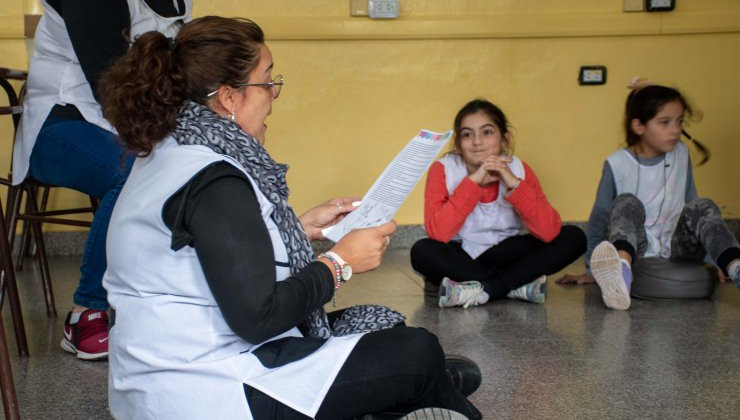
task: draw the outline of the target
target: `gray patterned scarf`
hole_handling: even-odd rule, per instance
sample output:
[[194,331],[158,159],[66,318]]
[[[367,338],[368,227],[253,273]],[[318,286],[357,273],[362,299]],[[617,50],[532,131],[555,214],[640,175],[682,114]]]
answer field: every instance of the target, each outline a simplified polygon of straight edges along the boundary
[[[188,100],[181,110],[177,120],[176,127],[172,134],[180,145],[201,145],[211,148],[214,152],[234,158],[256,183],[260,191],[275,207],[271,216],[278,228],[289,258],[291,274],[295,274],[316,258],[300,221],[288,203],[289,190],[286,181],[287,165],[278,163],[273,160],[257,139],[245,132],[235,123],[219,116],[208,107]],[[403,322],[404,318],[400,313],[384,307],[375,305],[362,305],[347,309],[330,329],[326,312],[321,307],[314,311],[304,323],[309,336],[326,339],[333,335],[337,336],[363,332],[368,332],[392,327]]]

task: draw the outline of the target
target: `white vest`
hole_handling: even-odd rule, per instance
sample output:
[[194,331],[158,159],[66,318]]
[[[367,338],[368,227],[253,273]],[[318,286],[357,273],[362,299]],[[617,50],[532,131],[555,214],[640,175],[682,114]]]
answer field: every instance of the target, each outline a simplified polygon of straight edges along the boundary
[[607,159],[614,177],[617,195],[625,193],[634,194],[644,204],[646,216],[645,223],[648,246],[645,257],[659,256],[665,258],[669,258],[671,253],[670,244],[681,213],[685,205],[685,198],[689,159],[688,148],[683,142],[679,142],[674,150],[664,155],[664,162],[649,166],[639,164],[634,155],[626,149],[622,149],[610,155]]
[[[102,108],[95,99],[74,51],[63,18],[44,0],[43,3],[45,11],[38,25],[35,35],[35,50],[30,64],[27,85],[27,93],[23,102],[24,110],[16,136],[13,155],[13,183],[17,185],[24,180],[28,173],[30,157],[38,135],[53,106],[71,104],[76,106],[86,121],[112,132],[116,131],[102,115]],[[137,35],[154,30],[160,31],[167,36],[176,36],[182,22],[191,20],[192,0],[184,0],[186,9],[181,16],[166,18],[158,15],[148,7],[143,0],[128,0],[131,25],[130,32],[132,39]]]
[[[252,419],[242,385],[246,383],[309,417],[315,415],[338,372],[361,336],[332,337],[315,352],[302,359],[274,369],[265,368],[250,351],[258,347],[237,337],[226,323],[208,286],[194,248],[187,246],[177,251],[170,250],[171,232],[161,217],[165,201],[202,169],[215,162],[226,161],[241,169],[237,162],[202,146],[180,146],[169,136],[147,158],[137,158],[114,209],[107,237],[108,266],[103,281],[111,307],[116,311],[115,326],[110,330],[109,357],[109,403],[112,416],[121,419]],[[270,217],[274,207],[259,190],[255,182],[247,175],[255,191],[271,240],[276,262],[288,262],[287,254],[277,227]],[[289,276],[289,268],[276,264],[278,282]],[[268,341],[287,336],[302,336],[296,327]]]
[[[489,203],[479,202],[468,217],[460,230],[452,240],[462,240],[462,247],[472,258],[476,258],[486,250],[507,238],[518,235],[523,234],[525,230],[523,223],[511,204],[505,198],[506,185],[499,180],[499,191],[497,199]],[[468,176],[467,168],[461,156],[457,154],[448,154],[439,160],[444,165],[446,184],[448,194],[452,195],[457,187],[464,178]],[[512,156],[513,160],[508,166],[515,176],[521,179],[525,177],[524,167],[520,159]]]

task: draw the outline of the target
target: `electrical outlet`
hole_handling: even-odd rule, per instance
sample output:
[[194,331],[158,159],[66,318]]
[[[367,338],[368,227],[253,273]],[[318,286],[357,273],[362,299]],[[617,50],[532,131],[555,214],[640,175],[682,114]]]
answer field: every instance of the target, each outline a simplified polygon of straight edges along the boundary
[[368,0],[350,0],[350,16],[368,16]]
[[374,19],[387,19],[398,18],[400,14],[400,0],[368,0],[368,8],[369,16]]
[[675,9],[675,0],[645,0],[646,3],[645,8],[648,12],[656,12],[671,11]]
[[580,68],[579,77],[579,85],[602,85],[606,83],[607,70],[605,66],[584,66]]

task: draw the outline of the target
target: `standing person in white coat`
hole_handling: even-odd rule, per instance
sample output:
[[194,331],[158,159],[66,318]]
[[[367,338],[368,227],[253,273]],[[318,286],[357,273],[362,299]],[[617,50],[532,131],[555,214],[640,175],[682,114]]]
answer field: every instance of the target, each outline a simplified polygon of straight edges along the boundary
[[73,299],[74,305],[66,319],[61,347],[81,359],[91,360],[105,358],[108,352],[108,303],[101,279],[106,268],[105,244],[108,221],[133,160],[133,156],[124,156],[125,149],[117,140],[114,129],[103,117],[101,107],[97,100],[97,88],[100,75],[114,59],[124,55],[128,48],[127,34],[132,37],[155,29],[169,36],[176,34],[181,24],[191,18],[192,0],[135,0],[108,2],[77,0],[43,0],[45,11],[39,23],[35,36],[35,51],[31,61],[22,118],[16,138],[13,159],[13,184],[19,184],[28,176],[45,183],[70,188],[100,199],[86,243],[81,268],[81,278]]
[[109,399],[112,416],[124,419],[251,419],[341,419],[381,412],[454,414],[458,418],[480,419],[482,414],[464,397],[477,387],[481,375],[474,364],[457,363],[457,369],[447,366],[437,338],[425,330],[403,326],[403,316],[387,308],[373,305],[356,306],[327,316],[322,308],[351,276],[378,267],[396,223],[351,232],[329,251],[314,259],[309,240],[324,239],[319,231],[352,210],[352,198],[331,200],[297,217],[287,202],[286,165],[275,163],[264,148],[267,117],[284,81],[281,75],[272,76],[273,60],[261,29],[249,20],[206,17],[185,24],[174,39],[153,31],[138,38],[127,55],[111,67],[102,78],[106,88],[101,98],[106,117],[112,122],[129,149],[138,155],[112,215],[107,243],[108,265],[104,281],[115,316],[111,331]]

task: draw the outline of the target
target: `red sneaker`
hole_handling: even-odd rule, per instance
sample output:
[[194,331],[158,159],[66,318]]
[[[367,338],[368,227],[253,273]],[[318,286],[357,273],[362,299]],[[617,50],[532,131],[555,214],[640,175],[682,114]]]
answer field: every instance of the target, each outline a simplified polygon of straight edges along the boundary
[[64,337],[60,344],[65,351],[75,354],[78,358],[86,360],[93,360],[107,358],[108,354],[108,326],[109,322],[107,312],[102,310],[90,309],[83,311],[78,322],[70,325],[71,311],[68,315],[65,321],[64,332]]

